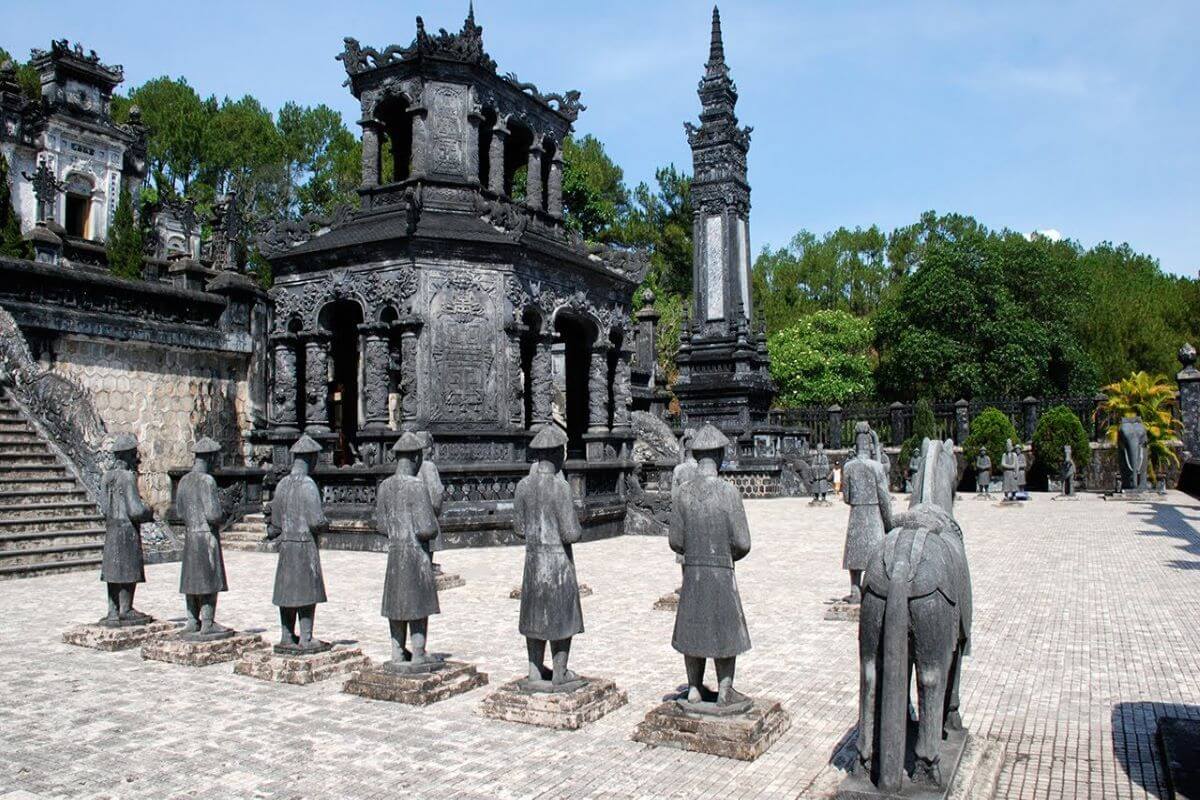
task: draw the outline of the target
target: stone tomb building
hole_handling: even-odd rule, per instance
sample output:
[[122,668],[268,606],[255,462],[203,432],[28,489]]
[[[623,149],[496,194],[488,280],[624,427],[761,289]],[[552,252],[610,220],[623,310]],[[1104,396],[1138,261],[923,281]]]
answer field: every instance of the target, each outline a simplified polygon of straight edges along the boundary
[[287,449],[301,429],[320,440],[326,449],[316,475],[335,525],[324,546],[382,547],[365,527],[378,481],[391,471],[389,447],[403,430],[430,431],[447,493],[442,530],[456,545],[505,541],[511,536],[508,512],[516,483],[528,470],[526,447],[535,425],[560,423],[570,437],[566,472],[586,507],[582,515],[589,536],[613,535],[623,530],[625,477],[630,470],[633,332],[630,303],[648,265],[641,252],[587,244],[563,225],[561,147],[582,107],[578,92],[544,93],[532,84],[498,72],[471,13],[458,33],[427,33],[419,17],[413,43],[376,50],[348,38],[340,56],[351,92],[361,102],[362,155],[361,209],[276,226],[259,243],[274,273],[269,424],[251,437],[269,453],[268,483],[289,465]]

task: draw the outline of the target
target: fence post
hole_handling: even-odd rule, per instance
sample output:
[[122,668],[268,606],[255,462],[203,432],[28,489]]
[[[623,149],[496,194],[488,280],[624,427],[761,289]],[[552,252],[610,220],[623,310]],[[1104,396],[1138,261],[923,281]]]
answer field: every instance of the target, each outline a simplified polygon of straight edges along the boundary
[[898,446],[902,445],[905,439],[904,432],[904,413],[905,405],[899,401],[894,401],[890,407],[891,435],[891,446]]
[[1179,408],[1182,425],[1182,439],[1185,461],[1200,457],[1200,372],[1195,365],[1198,351],[1189,343],[1185,343],[1178,352],[1177,357],[1183,369],[1176,375],[1179,394]]
[[828,408],[828,431],[829,445],[831,449],[840,449],[842,445],[842,409],[839,405],[835,403]]
[[955,403],[955,413],[956,429],[955,440],[957,445],[962,446],[969,434],[969,403],[966,399],[961,399]]
[[1022,407],[1022,415],[1024,427],[1024,440],[1031,443],[1038,418],[1038,411],[1039,401],[1031,396],[1027,396],[1021,401]]

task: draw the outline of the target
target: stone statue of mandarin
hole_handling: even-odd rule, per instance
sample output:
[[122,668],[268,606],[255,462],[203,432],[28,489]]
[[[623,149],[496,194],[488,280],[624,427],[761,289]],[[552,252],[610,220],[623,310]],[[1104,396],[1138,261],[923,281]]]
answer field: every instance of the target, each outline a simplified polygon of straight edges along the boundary
[[[567,438],[555,424],[546,424],[540,429],[528,446],[535,459],[534,469],[518,483],[514,498],[513,521],[515,535],[527,543],[520,602],[519,631],[526,638],[529,667],[528,681],[539,684],[549,678],[554,687],[577,681],[577,676],[567,668],[572,637],[584,630],[579,590],[573,560],[572,545],[581,539],[582,530],[576,514],[570,484],[560,476]],[[544,658],[547,641],[552,651],[552,670],[545,669]]]
[[[378,486],[374,521],[377,529],[388,537],[388,556],[381,611],[381,615],[389,619],[393,665],[417,667],[437,662],[426,651],[428,616],[440,613],[435,577],[429,551],[430,544],[436,539],[439,530],[435,512],[426,483],[417,473],[424,445],[418,436],[405,432],[391,449],[396,455],[396,472]],[[411,633],[412,652],[405,649],[406,636]]]
[[[422,431],[415,434],[421,445],[420,467],[417,475],[425,486],[436,517],[439,519],[442,511],[445,489],[444,485],[440,477],[440,473],[433,459],[433,437],[428,431]],[[429,544],[428,548],[431,560],[434,552],[444,549],[444,543],[439,529],[436,536]],[[441,565],[435,563],[433,566],[435,574],[441,573]]]
[[844,465],[842,480],[843,499],[851,507],[844,550],[843,568],[850,572],[851,594],[845,599],[854,604],[861,603],[861,579],[871,557],[883,539],[891,521],[891,501],[887,477],[882,464],[872,458],[873,439],[871,429],[865,421],[856,424],[855,437],[856,456]]
[[126,433],[116,436],[111,448],[116,463],[104,473],[101,483],[101,494],[105,504],[106,532],[103,549],[101,579],[107,584],[108,614],[99,624],[113,626],[147,624],[153,618],[132,608],[137,583],[145,582],[140,525],[153,519],[153,513],[142,501],[137,488],[138,443],[134,435]]
[[812,477],[813,481],[812,490],[814,502],[826,503],[826,496],[833,488],[833,470],[828,457],[824,451],[824,444],[819,441],[812,463]]
[[[280,608],[281,640],[276,649],[285,652],[311,653],[328,649],[330,645],[313,639],[313,628],[316,605],[327,601],[319,552],[314,533],[326,525],[319,489],[310,474],[322,447],[308,435],[303,435],[292,447],[293,460],[290,473],[278,481],[270,507],[269,539],[280,539],[279,550],[272,603]],[[300,631],[297,637],[296,629],[297,617]]]
[[981,447],[978,454],[974,465],[976,473],[976,492],[982,494],[990,494],[990,490],[992,463],[989,455],[986,449]]
[[1003,472],[1003,491],[1005,500],[1015,500],[1019,487],[1019,463],[1013,442],[1009,438],[1006,442],[1006,451],[1002,458],[1001,465]]
[[709,702],[713,694],[703,686],[707,659],[714,659],[718,681],[717,706],[726,706],[747,700],[732,688],[737,656],[749,650],[751,646],[734,574],[734,564],[750,552],[750,535],[741,496],[733,485],[718,477],[718,468],[729,442],[723,434],[709,423],[697,433],[692,445],[698,463],[697,475],[681,487],[677,502],[673,503],[669,537],[670,548],[684,557],[683,582],[676,617],[672,646],[684,656],[688,682],[687,703]]
[[1074,484],[1076,473],[1076,468],[1073,462],[1072,450],[1069,445],[1064,445],[1063,463],[1061,468],[1062,492],[1063,496],[1073,496],[1075,492]]
[[196,442],[192,449],[195,457],[192,470],[179,480],[175,501],[177,512],[184,522],[185,540],[181,563],[180,590],[186,597],[187,622],[183,632],[205,638],[221,638],[232,636],[233,631],[214,622],[218,594],[228,589],[220,539],[217,532],[224,518],[215,478],[210,474],[211,464],[218,456],[220,445],[212,439],[205,437]]
[[697,464],[694,454],[692,444],[696,433],[693,429],[689,428],[684,431],[680,439],[680,462],[673,468],[671,493],[673,501],[676,496],[679,487],[696,474]]

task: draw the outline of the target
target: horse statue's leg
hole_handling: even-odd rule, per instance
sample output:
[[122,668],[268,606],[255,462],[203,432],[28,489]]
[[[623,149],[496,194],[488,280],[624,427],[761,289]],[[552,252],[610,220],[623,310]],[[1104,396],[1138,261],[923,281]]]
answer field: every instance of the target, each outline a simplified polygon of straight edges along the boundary
[[959,731],[964,730],[959,709],[959,691],[962,662],[962,642],[960,638],[956,643],[952,656],[946,695],[944,725],[947,731]]
[[874,752],[876,729],[876,713],[879,681],[880,649],[885,603],[883,599],[869,592],[864,592],[860,609],[859,643],[860,649],[860,712],[857,744],[859,756],[858,768],[869,776]]
[[939,592],[909,601],[917,676],[919,711],[918,735],[915,750],[916,764],[913,781],[942,786],[942,778],[939,761],[944,725],[945,706],[952,658],[958,637],[957,618],[954,608]]

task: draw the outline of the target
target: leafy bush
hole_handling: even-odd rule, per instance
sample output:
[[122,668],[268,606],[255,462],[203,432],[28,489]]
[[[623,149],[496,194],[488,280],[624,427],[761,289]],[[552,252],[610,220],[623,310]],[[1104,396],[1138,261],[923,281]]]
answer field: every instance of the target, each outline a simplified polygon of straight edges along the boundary
[[1120,423],[1123,418],[1136,415],[1140,417],[1147,431],[1148,443],[1148,473],[1151,480],[1157,480],[1158,471],[1171,464],[1178,464],[1180,459],[1168,443],[1179,435],[1181,427],[1171,410],[1176,398],[1176,392],[1165,376],[1134,371],[1129,377],[1102,387],[1108,398],[1096,413],[1108,415],[1109,423],[1106,436],[1111,443],[1117,443]]
[[770,336],[768,342],[772,375],[779,387],[778,402],[784,407],[810,404],[842,404],[870,396],[874,387],[872,376],[871,345],[873,334],[870,322],[840,310],[824,310],[807,315],[791,326]]
[[106,247],[110,271],[116,276],[131,279],[138,279],[142,277],[143,260],[143,240],[141,232],[133,216],[133,203],[129,190],[123,187],[120,191],[116,214],[108,232]]
[[981,449],[986,450],[993,464],[993,470],[998,470],[1001,458],[1005,452],[1006,441],[1010,439],[1016,444],[1020,439],[1011,421],[1006,414],[993,407],[987,407],[971,421],[969,434],[963,445],[963,453],[967,464],[973,464]]
[[1035,463],[1045,471],[1046,475],[1054,479],[1059,476],[1063,463],[1063,446],[1070,446],[1072,450],[1072,459],[1079,474],[1086,467],[1090,460],[1090,450],[1088,436],[1077,415],[1065,406],[1059,405],[1048,410],[1039,419],[1034,432],[1032,443]]
[[938,435],[932,406],[927,398],[921,398],[916,403],[911,433],[909,437],[902,443],[899,460],[902,471],[906,474],[913,449],[919,448],[924,438],[935,439]]

